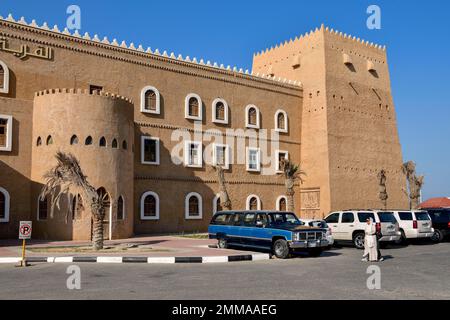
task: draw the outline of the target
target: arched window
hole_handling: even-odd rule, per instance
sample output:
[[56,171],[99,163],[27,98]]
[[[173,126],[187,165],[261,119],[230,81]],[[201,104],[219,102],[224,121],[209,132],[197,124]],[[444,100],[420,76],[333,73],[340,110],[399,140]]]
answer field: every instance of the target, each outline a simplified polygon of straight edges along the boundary
[[223,99],[218,98],[213,101],[212,106],[213,122],[218,123],[224,124],[228,124],[228,112],[229,110],[227,102]]
[[48,145],[52,145],[53,143],[53,139],[51,135],[50,134],[47,138],[46,143]]
[[39,135],[38,139],[37,137],[36,146],[41,146],[42,144],[42,139]]
[[105,147],[107,146],[107,142],[105,137],[101,137],[99,142],[99,146],[101,147]]
[[190,93],[192,94],[187,95],[185,101],[185,118],[187,119],[198,120],[202,120],[202,101],[200,97],[196,94]]
[[9,70],[7,66],[4,62],[0,60],[0,93],[9,93]]
[[2,223],[9,222],[10,197],[9,194],[4,188],[0,187],[0,223]]
[[245,117],[246,115],[246,127],[249,128],[256,128],[256,129],[260,128],[260,114],[259,110],[256,106],[252,105],[248,105],[246,108],[245,113],[246,111]]
[[141,220],[159,220],[159,197],[155,192],[149,191],[144,193],[141,197],[140,208],[140,212]]
[[103,202],[105,209],[105,221],[109,221],[110,217],[111,209],[111,202],[109,194],[104,187],[99,187],[101,188],[97,189],[97,193]]
[[185,218],[188,219],[202,219],[202,198],[199,193],[192,192],[187,195],[185,199]]
[[124,200],[122,196],[119,196],[117,204],[117,220],[124,220],[125,214],[125,205]]
[[217,213],[215,212],[223,211],[223,209],[221,205],[220,194],[218,194],[214,197],[213,202],[213,214]]
[[251,195],[247,197],[246,206],[246,210],[261,210],[261,202],[259,197],[255,195]]
[[41,198],[39,196],[38,203],[38,215],[37,220],[47,220],[48,216],[48,200],[47,196],[44,200],[39,199]]
[[90,136],[88,136],[85,140],[85,145],[92,145],[93,143],[93,138]]
[[141,95],[141,112],[146,113],[156,114],[160,114],[160,93],[155,87],[149,86],[142,88]]
[[122,143],[122,149],[127,150],[128,146],[126,141],[124,140]]
[[275,114],[275,120],[274,118],[275,124],[275,130],[278,132],[288,133],[288,119],[287,114],[286,112],[282,110],[278,110]]
[[276,209],[277,211],[281,211],[283,212],[287,211],[287,198],[284,196],[279,196],[276,203]]
[[81,195],[78,194],[72,198],[72,209],[71,207],[72,215],[72,219],[74,220],[79,219],[83,210],[83,201]]
[[118,147],[118,143],[116,139],[113,139],[112,144],[112,148],[113,148],[117,149]]
[[79,142],[79,140],[77,136],[75,135],[74,134],[71,138],[70,143],[72,145],[77,145]]

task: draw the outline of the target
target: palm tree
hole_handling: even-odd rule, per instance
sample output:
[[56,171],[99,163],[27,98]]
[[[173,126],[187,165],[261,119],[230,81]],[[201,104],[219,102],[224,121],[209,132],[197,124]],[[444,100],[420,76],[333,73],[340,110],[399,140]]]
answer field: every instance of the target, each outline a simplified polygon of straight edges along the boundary
[[301,184],[303,181],[302,176],[307,174],[301,170],[299,165],[295,165],[290,161],[284,158],[281,162],[281,168],[283,168],[284,176],[285,174],[285,179],[286,195],[288,199],[288,206],[287,210],[290,212],[294,212],[295,208],[294,195],[295,195],[294,186],[296,181],[299,180]]
[[224,172],[223,168],[219,165],[215,165],[217,166],[213,166],[213,167],[217,174],[220,191],[220,203],[221,207],[227,210],[231,210],[231,203],[228,192],[227,193],[226,182],[224,176]]
[[405,175],[408,182],[408,187],[409,193],[405,190],[403,190],[409,199],[410,205],[410,209],[416,209],[419,205],[421,190],[423,186],[424,182],[424,176],[416,176],[416,165],[412,160],[407,162],[402,165],[402,170]]
[[[53,213],[55,206],[60,210],[60,199],[65,193],[70,200],[70,194],[82,194],[91,210],[93,221],[93,250],[99,250],[103,249],[103,222],[105,215],[105,195],[99,195],[94,187],[88,181],[81,168],[78,160],[74,155],[61,152],[57,152],[56,156],[57,162],[56,166],[49,170],[44,176],[46,183],[42,189],[40,196],[40,200],[44,200],[51,195],[51,215]],[[69,205],[70,211],[73,207]]]

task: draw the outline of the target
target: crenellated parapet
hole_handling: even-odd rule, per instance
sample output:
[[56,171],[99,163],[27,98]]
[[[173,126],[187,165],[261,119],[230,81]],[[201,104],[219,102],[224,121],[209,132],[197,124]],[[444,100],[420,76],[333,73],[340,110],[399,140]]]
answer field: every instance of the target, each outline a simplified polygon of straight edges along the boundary
[[279,85],[295,87],[295,88],[302,87],[301,82],[284,78],[274,77],[265,74],[255,73],[236,66],[226,65],[201,58],[199,59],[195,57],[185,56],[173,52],[169,53],[165,50],[153,49],[150,47],[145,48],[142,44],[136,46],[133,42],[128,45],[126,41],[119,41],[116,39],[110,40],[106,37],[99,37],[96,33],[93,37],[87,32],[82,35],[77,30],[72,33],[66,27],[62,31],[56,24],[51,29],[46,21],[40,27],[34,19],[29,24],[23,16],[17,20],[10,14],[5,19],[0,15],[0,20],[22,27],[32,28],[40,31],[44,31],[59,37],[63,36],[73,40],[85,42],[96,45],[100,45],[106,48],[114,50],[123,50],[148,57],[162,59],[174,62],[181,62],[188,65],[223,72],[231,75],[245,78],[251,80],[268,80]]
[[55,89],[50,89],[39,91],[35,93],[35,97],[40,97],[49,95],[60,94],[75,94],[82,95],[99,96],[112,99],[115,100],[122,100],[131,104],[133,104],[133,103],[132,99],[112,93],[107,92],[103,91],[95,90],[93,92],[89,92],[91,91],[87,89],[61,88],[63,89],[57,88]]

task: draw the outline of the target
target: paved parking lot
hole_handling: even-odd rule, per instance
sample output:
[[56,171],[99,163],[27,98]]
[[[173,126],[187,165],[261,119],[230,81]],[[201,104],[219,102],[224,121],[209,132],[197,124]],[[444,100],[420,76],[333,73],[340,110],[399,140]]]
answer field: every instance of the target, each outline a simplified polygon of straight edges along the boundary
[[68,290],[66,286],[68,264],[38,264],[26,269],[5,265],[0,265],[0,299],[196,299],[450,299],[450,279],[447,274],[450,267],[450,242],[437,245],[411,245],[407,247],[395,247],[382,250],[387,261],[377,264],[381,269],[381,290],[368,290],[366,283],[368,277],[367,268],[370,264],[361,262],[361,251],[348,247],[335,249],[326,253],[320,258],[301,257],[292,259],[205,265],[201,264],[165,265],[113,265],[81,264],[81,290]]

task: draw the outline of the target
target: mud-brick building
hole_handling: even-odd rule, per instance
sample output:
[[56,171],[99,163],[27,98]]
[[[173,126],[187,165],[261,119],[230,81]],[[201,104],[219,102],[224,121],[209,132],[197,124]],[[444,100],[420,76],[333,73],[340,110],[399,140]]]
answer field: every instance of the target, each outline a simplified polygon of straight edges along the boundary
[[[279,159],[286,158],[300,164],[307,175],[303,184],[295,186],[296,214],[305,217],[321,217],[333,209],[381,207],[377,174],[384,168],[387,178],[388,206],[405,207],[408,203],[402,192],[405,182],[401,172],[402,156],[398,135],[385,48],[324,27],[254,55],[252,72],[194,58],[185,57],[86,34],[72,33],[10,17],[0,19],[0,238],[16,237],[19,220],[33,220],[35,237],[49,239],[90,239],[92,225],[91,218],[81,196],[75,194],[51,215],[49,200],[39,201],[38,196],[44,182],[43,174],[55,164],[55,153],[60,150],[76,155],[89,180],[109,201],[104,233],[111,239],[151,233],[204,231],[214,211],[220,209],[218,180],[210,165],[222,163],[233,209],[286,209],[284,178],[279,169]],[[250,131],[258,133],[267,130],[272,133],[263,138],[247,135]],[[209,152],[213,156],[211,164],[201,155]]]

